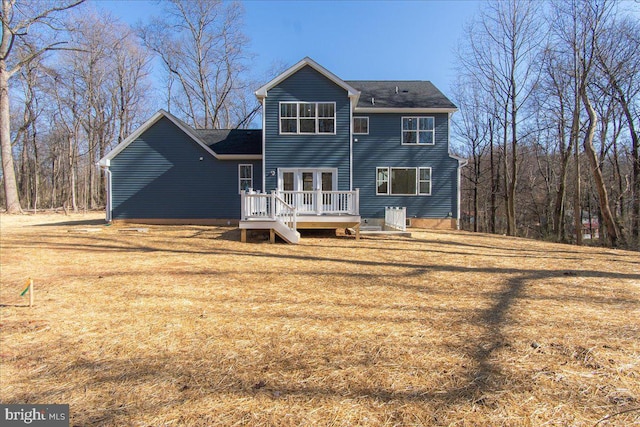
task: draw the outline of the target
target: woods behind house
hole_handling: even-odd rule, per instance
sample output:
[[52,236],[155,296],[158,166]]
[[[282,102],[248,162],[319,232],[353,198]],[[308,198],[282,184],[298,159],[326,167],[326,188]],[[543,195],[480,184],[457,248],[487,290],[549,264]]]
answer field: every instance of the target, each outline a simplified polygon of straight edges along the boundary
[[[457,154],[468,159],[461,196],[462,228],[475,231],[522,236],[580,244],[589,243],[638,248],[640,224],[640,166],[638,133],[640,125],[640,7],[634,2],[555,0],[543,3],[509,0],[484,2],[459,43],[456,62],[457,83],[449,90],[460,110],[453,117],[452,144]],[[259,109],[252,91],[261,84],[250,72],[252,56],[243,29],[241,4],[206,1],[163,1],[154,16],[133,28],[81,1],[2,2],[3,32],[0,47],[0,116],[3,168],[2,203],[9,213],[47,208],[94,209],[105,205],[104,176],[94,163],[161,107],[197,128],[249,127]]]

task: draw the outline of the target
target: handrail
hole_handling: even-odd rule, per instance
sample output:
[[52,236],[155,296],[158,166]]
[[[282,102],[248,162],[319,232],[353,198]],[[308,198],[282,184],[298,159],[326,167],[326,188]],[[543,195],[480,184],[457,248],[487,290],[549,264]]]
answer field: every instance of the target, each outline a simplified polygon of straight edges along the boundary
[[359,192],[357,188],[355,191],[324,191],[320,190],[310,191],[276,191],[280,195],[285,202],[296,207],[298,214],[313,214],[317,215],[328,214],[342,214],[359,215],[359,209],[358,205],[359,199]]
[[288,203],[274,192],[270,194],[243,190],[241,193],[241,221],[254,220],[278,220],[284,224],[293,231],[297,231],[297,209]]

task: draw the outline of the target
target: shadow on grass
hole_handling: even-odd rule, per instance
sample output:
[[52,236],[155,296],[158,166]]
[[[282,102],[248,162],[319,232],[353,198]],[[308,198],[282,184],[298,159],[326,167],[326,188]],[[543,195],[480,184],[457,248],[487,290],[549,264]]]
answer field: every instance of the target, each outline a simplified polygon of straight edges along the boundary
[[101,225],[108,226],[109,224],[103,219],[93,219],[89,220],[77,220],[57,222],[38,224],[33,225],[36,227],[45,227],[68,226],[72,227],[77,226],[79,227],[84,226],[92,226]]
[[[374,267],[402,267],[409,270],[404,276],[421,276],[433,271],[440,272],[476,274],[481,273],[494,275],[501,288],[491,294],[491,306],[474,314],[474,319],[483,329],[482,333],[468,343],[464,348],[471,363],[462,374],[464,386],[437,390],[423,388],[404,391],[396,389],[353,387],[346,391],[328,383],[323,387],[308,386],[304,384],[273,385],[267,382],[264,386],[255,388],[263,380],[257,376],[253,382],[231,370],[226,370],[225,385],[200,384],[197,389],[189,382],[191,378],[206,378],[212,375],[197,361],[184,365],[177,365],[171,357],[143,359],[107,359],[106,363],[82,359],[61,371],[53,369],[30,378],[44,384],[42,376],[50,375],[53,383],[59,375],[72,377],[77,373],[89,371],[96,373],[89,388],[103,386],[115,392],[111,399],[117,405],[104,408],[94,408],[79,423],[108,425],[120,423],[124,417],[143,414],[152,417],[167,406],[179,405],[190,399],[194,399],[193,393],[235,395],[245,399],[263,394],[268,391],[276,391],[283,396],[296,396],[311,400],[318,396],[341,398],[348,397],[362,398],[383,402],[426,402],[445,407],[459,404],[480,402],[485,394],[504,390],[507,374],[495,360],[494,354],[509,343],[504,331],[510,321],[510,311],[518,301],[522,300],[528,283],[535,280],[566,277],[566,270],[539,270],[519,268],[479,268],[438,264],[423,264],[416,262],[398,262],[381,259],[356,260],[322,255],[328,253],[328,246],[321,247],[316,254],[306,254],[293,247],[273,254],[268,247],[253,247],[226,245],[222,247],[207,247],[206,232],[197,232],[189,237],[203,238],[201,245],[179,250],[158,242],[118,238],[114,236],[92,236],[89,242],[86,236],[70,236],[73,240],[68,243],[43,240],[29,244],[54,250],[111,251],[150,253],[154,252],[190,255],[227,255],[256,259],[265,264],[275,258],[296,261],[310,261],[312,268],[306,271],[297,270],[289,274],[311,275],[315,272],[325,275],[353,275],[355,283],[363,287],[363,273]],[[125,380],[129,383],[170,383],[175,389],[157,402],[147,404],[127,402],[127,394],[119,389]],[[11,397],[8,402],[52,402],[62,393],[79,392],[52,386]],[[574,274],[580,277],[606,277],[629,280],[640,280],[640,274],[584,270],[574,269]],[[453,242],[427,241],[423,240],[411,244],[419,248],[427,244],[448,244],[454,249],[450,254],[467,255],[465,246],[505,250],[498,246],[466,245]],[[375,286],[387,286],[398,290],[419,292],[424,287],[402,283],[402,275],[396,275],[396,281],[386,281]],[[346,320],[371,322],[380,321],[399,322],[392,317],[382,318],[355,316],[346,318],[326,316],[317,319],[333,321]],[[220,272],[204,268],[195,270],[188,266],[183,273],[222,277],[226,274],[243,274],[251,271]],[[229,230],[216,234],[214,239],[238,242],[239,230]],[[348,263],[350,272],[332,272],[323,267],[331,263]],[[615,298],[598,300],[585,295],[585,301],[600,304],[606,303],[621,304],[626,300]],[[309,314],[284,311],[282,317],[313,319]],[[170,294],[158,295],[142,292],[137,295],[158,298],[173,298]],[[224,359],[224,354],[211,354],[206,357],[211,360]],[[296,300],[292,296],[290,301],[284,301],[285,305],[296,305]],[[204,302],[212,302],[212,297],[192,297],[192,299],[202,298]],[[74,343],[61,343],[62,347],[73,348]],[[565,296],[555,295],[547,298],[562,300]],[[366,308],[383,308],[362,302]],[[441,292],[435,287],[430,287],[427,292]],[[421,321],[420,316],[414,316],[408,321]],[[284,304],[282,300],[271,300],[272,303]],[[232,301],[223,299],[215,303]],[[357,244],[348,248],[358,249]],[[151,274],[143,271],[140,275]]]

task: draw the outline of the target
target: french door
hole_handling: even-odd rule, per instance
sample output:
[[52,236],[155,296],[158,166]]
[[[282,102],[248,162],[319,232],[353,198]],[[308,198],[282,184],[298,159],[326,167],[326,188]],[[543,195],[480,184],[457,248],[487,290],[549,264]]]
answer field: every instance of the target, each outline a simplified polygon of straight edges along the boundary
[[279,169],[278,189],[282,191],[314,191],[318,190],[325,191],[333,191],[337,190],[337,169]]
[[[324,208],[331,204],[331,194],[324,194],[320,195],[318,191],[327,192],[337,190],[337,169],[304,168],[294,169],[283,168],[278,170],[278,189],[283,192],[286,202],[295,205],[302,212],[314,212],[319,210],[319,203]],[[317,199],[321,196],[321,200]]]

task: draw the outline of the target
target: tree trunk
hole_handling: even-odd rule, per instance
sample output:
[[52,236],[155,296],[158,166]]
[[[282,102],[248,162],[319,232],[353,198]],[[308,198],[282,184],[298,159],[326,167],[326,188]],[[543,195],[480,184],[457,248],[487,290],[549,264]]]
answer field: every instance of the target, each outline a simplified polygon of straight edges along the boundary
[[4,186],[6,206],[7,213],[22,213],[16,180],[10,134],[10,115],[8,81],[8,72],[6,68],[6,61],[0,58],[0,141],[2,160],[2,169],[4,181]]
[[494,158],[494,147],[493,126],[493,122],[489,123],[490,140],[489,138],[490,148],[490,163],[491,183],[490,206],[490,218],[489,225],[490,233],[495,234],[496,232],[496,201],[497,183],[499,179],[495,177]]
[[602,219],[606,228],[610,245],[614,247],[618,245],[620,237],[619,232],[610,209],[609,204],[607,191],[593,143],[597,121],[597,115],[586,93],[586,88],[583,87],[581,91],[581,97],[589,117],[589,123],[586,135],[583,144],[585,152],[591,164],[595,185],[598,192],[600,209],[602,214]]
[[510,215],[511,211],[509,207],[510,203],[509,199],[511,193],[509,190],[510,186],[509,179],[508,146],[508,122],[507,118],[508,114],[508,106],[504,105],[503,139],[503,160],[504,174],[503,178],[504,188],[505,212],[506,220],[506,234],[509,236],[513,236],[516,232],[511,228],[512,222]]

